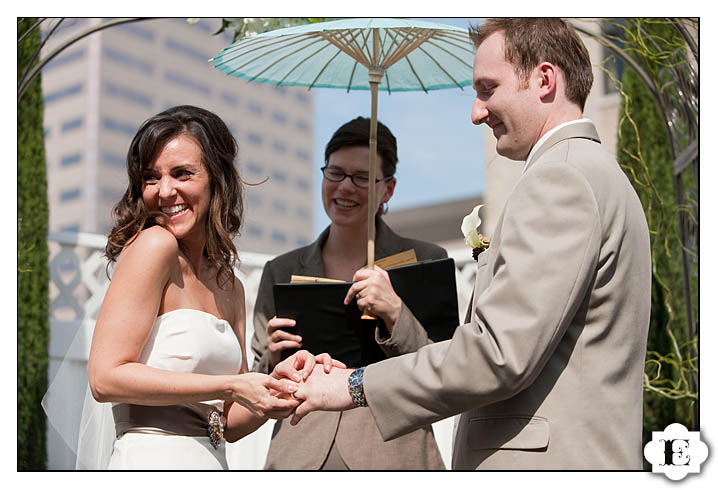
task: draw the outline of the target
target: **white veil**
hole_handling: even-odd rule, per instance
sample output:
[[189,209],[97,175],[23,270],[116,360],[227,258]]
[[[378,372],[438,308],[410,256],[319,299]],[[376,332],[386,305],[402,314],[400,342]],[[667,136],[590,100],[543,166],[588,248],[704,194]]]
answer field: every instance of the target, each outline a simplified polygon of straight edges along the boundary
[[76,455],[76,470],[98,470],[107,468],[115,438],[115,430],[111,403],[99,403],[93,398],[89,388],[87,373],[86,355],[81,354],[89,351],[89,341],[94,323],[88,328],[84,325],[80,325],[64,358],[41,403],[50,423],[67,445]]

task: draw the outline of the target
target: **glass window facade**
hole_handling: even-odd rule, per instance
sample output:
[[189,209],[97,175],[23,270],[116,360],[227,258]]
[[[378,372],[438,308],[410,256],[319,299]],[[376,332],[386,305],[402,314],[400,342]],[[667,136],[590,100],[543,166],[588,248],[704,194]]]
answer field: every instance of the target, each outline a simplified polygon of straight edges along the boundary
[[149,62],[132,55],[111,47],[107,46],[103,48],[103,56],[110,61],[132,69],[148,75],[153,75],[155,70],[154,65]]
[[60,54],[51,60],[42,68],[42,72],[45,73],[57,68],[79,61],[85,57],[85,48],[81,48],[69,52],[65,54]]
[[80,188],[73,189],[67,190],[60,194],[60,201],[65,202],[76,200],[81,197],[82,193]]
[[77,83],[50,93],[44,96],[43,99],[45,105],[49,105],[57,102],[61,100],[81,94],[84,90],[84,85],[81,83]]
[[171,70],[167,70],[165,73],[165,80],[171,83],[196,92],[206,95],[211,95],[211,88],[205,83],[186,76]]
[[137,127],[133,124],[125,123],[108,117],[104,117],[102,121],[102,127],[109,130],[133,137],[137,131]]
[[208,53],[173,38],[167,38],[164,45],[170,50],[178,53],[188,58],[206,65],[209,64],[207,60],[213,57],[215,53]]
[[102,162],[109,165],[113,167],[122,168],[124,169],[126,166],[126,158],[125,156],[110,152],[102,152],[101,157]]
[[136,90],[125,87],[106,81],[103,85],[103,89],[105,93],[111,96],[116,97],[143,107],[147,107],[151,108],[153,104],[153,98]]
[[129,34],[138,39],[149,42],[153,42],[155,39],[155,33],[150,29],[137,24],[138,23],[125,23],[112,28],[121,30]]
[[65,133],[81,128],[84,124],[84,118],[80,117],[75,118],[63,121],[61,125],[61,132]]
[[78,152],[63,156],[60,160],[60,166],[65,167],[76,165],[82,161],[82,154]]
[[283,232],[278,230],[273,230],[271,236],[272,240],[277,243],[283,244],[287,242],[287,237],[286,233]]

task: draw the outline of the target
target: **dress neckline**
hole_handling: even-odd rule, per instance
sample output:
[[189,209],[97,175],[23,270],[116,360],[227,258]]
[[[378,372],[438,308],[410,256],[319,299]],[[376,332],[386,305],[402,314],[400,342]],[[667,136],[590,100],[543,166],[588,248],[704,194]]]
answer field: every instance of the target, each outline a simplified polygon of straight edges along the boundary
[[196,309],[188,308],[177,308],[179,309],[172,310],[164,313],[157,316],[156,319],[159,319],[170,314],[183,311],[188,311],[200,313],[207,315],[211,317],[217,321],[224,323],[226,323],[231,326],[230,321],[220,318],[213,314],[205,311]]

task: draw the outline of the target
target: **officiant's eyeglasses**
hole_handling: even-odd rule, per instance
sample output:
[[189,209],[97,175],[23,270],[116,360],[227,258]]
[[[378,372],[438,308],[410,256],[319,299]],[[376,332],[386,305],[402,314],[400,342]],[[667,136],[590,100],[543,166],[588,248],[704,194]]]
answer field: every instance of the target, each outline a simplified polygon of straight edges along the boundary
[[[332,182],[340,182],[349,177],[354,185],[360,188],[368,188],[369,184],[369,176],[365,174],[346,174],[343,170],[333,167],[325,166],[320,169],[326,179]],[[376,183],[389,180],[393,178],[393,176],[389,176],[381,179],[376,179]]]

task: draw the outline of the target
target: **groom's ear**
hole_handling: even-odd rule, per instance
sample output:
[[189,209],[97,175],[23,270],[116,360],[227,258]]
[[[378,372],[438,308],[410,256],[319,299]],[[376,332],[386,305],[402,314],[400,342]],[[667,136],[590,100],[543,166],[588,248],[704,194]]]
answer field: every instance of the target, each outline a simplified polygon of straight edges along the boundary
[[539,97],[543,100],[547,100],[552,98],[556,95],[556,91],[558,86],[558,69],[552,63],[546,62],[541,62],[534,71],[534,80],[539,90]]

